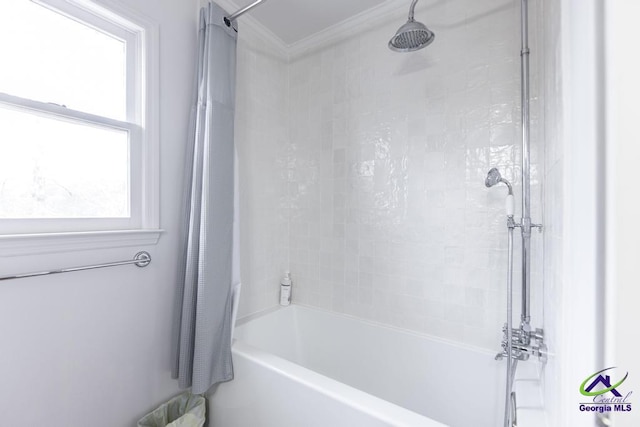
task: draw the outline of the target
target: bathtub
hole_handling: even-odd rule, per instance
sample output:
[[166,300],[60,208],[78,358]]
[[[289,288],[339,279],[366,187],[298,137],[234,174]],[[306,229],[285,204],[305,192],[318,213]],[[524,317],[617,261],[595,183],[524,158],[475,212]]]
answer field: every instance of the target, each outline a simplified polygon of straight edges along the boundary
[[438,339],[302,306],[292,305],[241,322],[236,329],[233,350],[235,380],[220,385],[209,399],[209,427],[366,427],[381,426],[432,427],[448,425],[454,427],[496,427],[502,424],[502,396],[504,384],[504,365],[493,360],[493,353],[455,344]]

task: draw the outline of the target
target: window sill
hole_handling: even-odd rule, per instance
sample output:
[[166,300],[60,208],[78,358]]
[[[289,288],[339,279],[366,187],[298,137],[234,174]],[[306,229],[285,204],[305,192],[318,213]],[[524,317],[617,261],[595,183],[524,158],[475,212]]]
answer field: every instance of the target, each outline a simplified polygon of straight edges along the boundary
[[30,234],[0,235],[0,256],[14,256],[60,252],[67,252],[94,249],[101,249],[121,247],[156,245],[164,230],[160,229],[145,230],[125,230],[78,232],[52,233]]

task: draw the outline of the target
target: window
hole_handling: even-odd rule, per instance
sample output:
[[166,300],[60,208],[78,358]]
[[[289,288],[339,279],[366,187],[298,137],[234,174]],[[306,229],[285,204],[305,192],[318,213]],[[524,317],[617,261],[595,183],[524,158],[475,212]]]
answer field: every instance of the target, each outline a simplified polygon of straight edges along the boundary
[[0,70],[0,235],[121,230],[157,229],[157,143],[154,129],[156,113],[152,107],[157,84],[154,48],[154,27],[143,19],[105,9],[84,0],[1,0],[0,5],[0,41],[3,58]]

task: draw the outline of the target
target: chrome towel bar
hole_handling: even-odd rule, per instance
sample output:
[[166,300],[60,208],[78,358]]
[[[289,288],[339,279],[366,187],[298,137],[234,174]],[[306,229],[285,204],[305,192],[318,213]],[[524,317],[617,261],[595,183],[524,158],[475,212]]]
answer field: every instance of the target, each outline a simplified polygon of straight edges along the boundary
[[75,267],[40,272],[20,274],[0,277],[0,281],[24,278],[71,272],[118,266],[133,264],[139,267],[145,267],[151,263],[151,257],[149,253],[145,251],[141,251],[136,254],[132,260],[120,261],[108,263],[94,265]]

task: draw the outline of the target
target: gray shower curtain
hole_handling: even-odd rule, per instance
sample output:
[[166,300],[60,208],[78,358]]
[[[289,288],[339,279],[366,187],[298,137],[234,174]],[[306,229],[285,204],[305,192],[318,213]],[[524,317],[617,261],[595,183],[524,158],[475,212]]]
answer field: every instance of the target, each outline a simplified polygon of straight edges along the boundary
[[232,286],[239,278],[236,256],[237,248],[237,231],[234,226],[234,123],[236,48],[237,32],[234,22],[230,28],[224,23],[225,11],[215,4],[210,3],[200,11],[199,45],[195,101],[192,108],[188,144],[184,210],[183,251],[176,304],[174,330],[175,353],[172,374],[182,388],[192,387],[193,394],[205,393],[213,384],[233,379],[233,370],[231,356],[232,307]]

